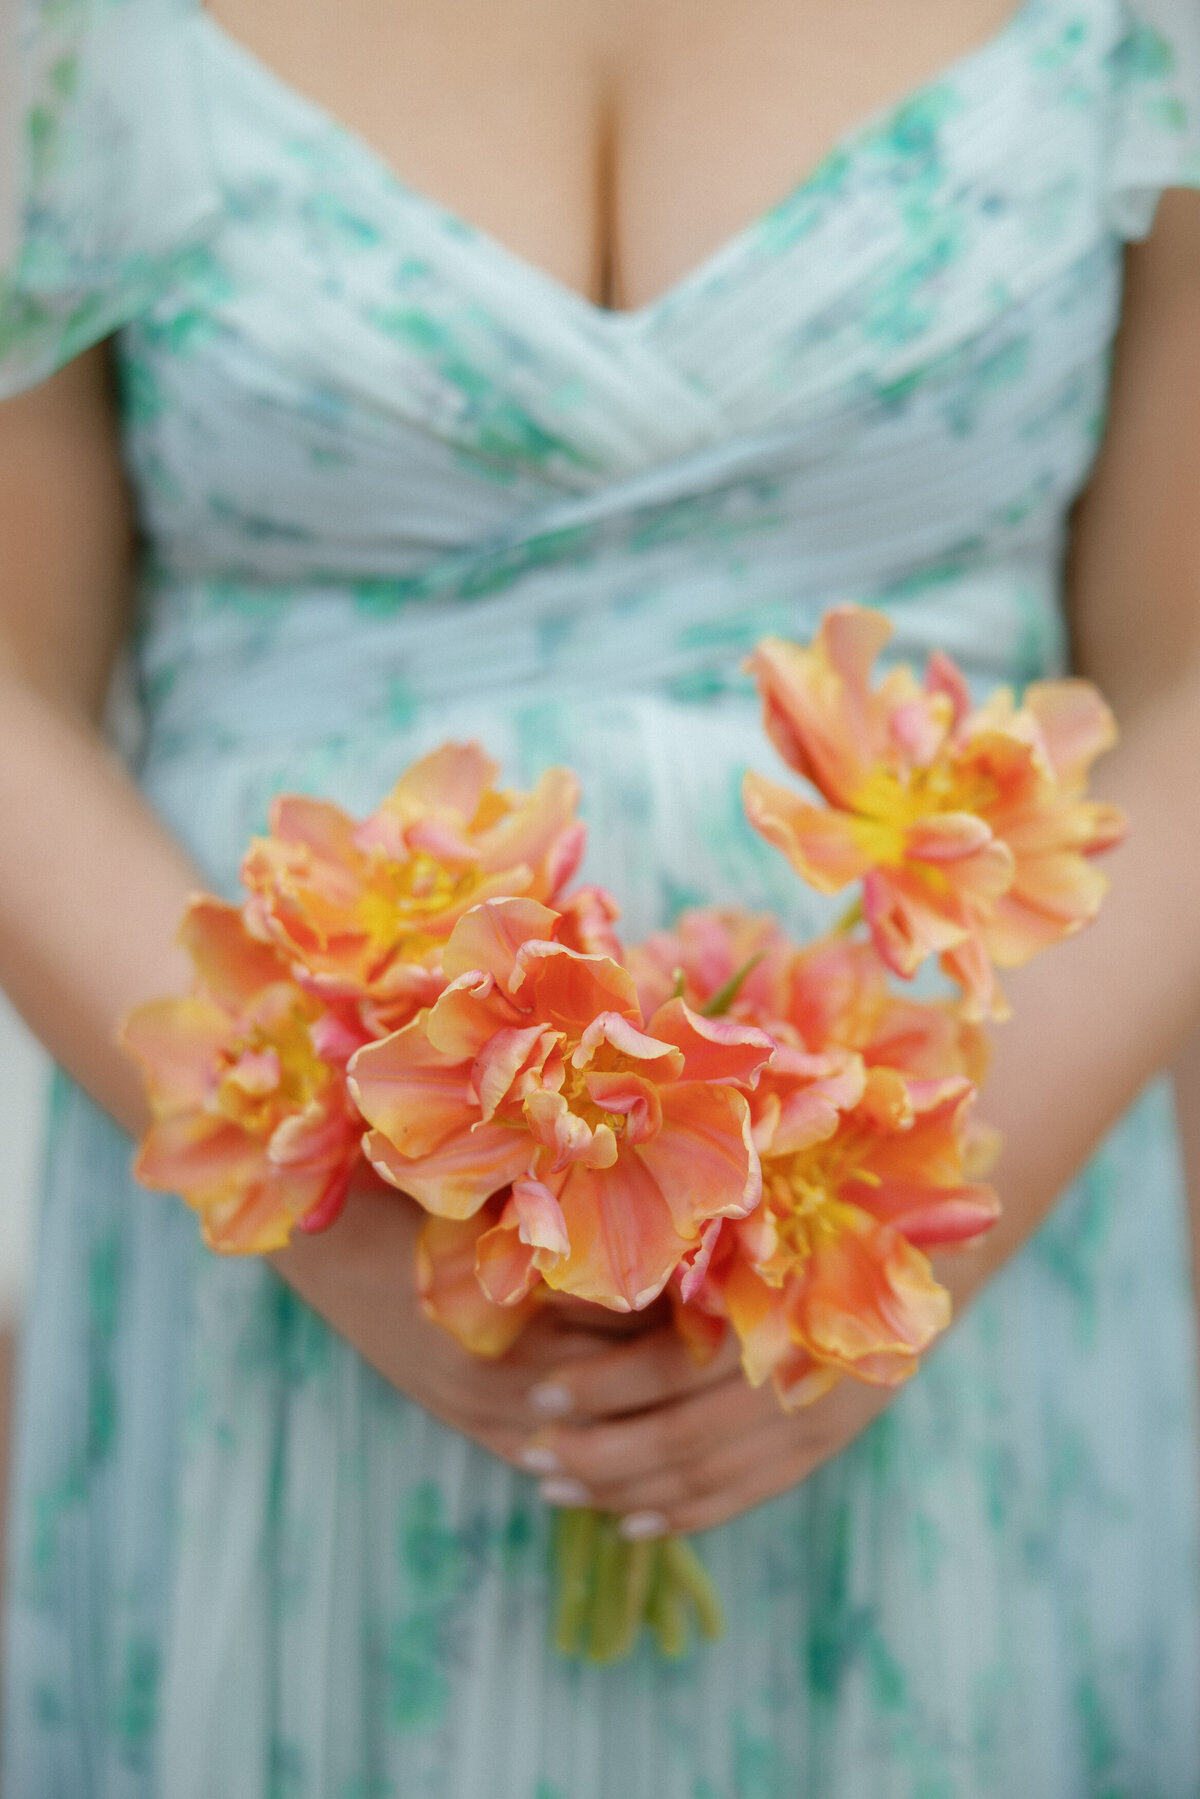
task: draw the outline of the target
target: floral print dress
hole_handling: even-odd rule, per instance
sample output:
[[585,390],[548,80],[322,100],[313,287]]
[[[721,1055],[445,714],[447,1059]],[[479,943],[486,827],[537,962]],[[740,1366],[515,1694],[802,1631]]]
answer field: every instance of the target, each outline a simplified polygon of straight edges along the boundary
[[[803,932],[819,913],[740,817],[740,773],[765,755],[741,659],[764,630],[804,635],[835,599],[884,607],[905,655],[941,644],[981,682],[1025,680],[1062,667],[1061,568],[1065,522],[1101,436],[1125,240],[1145,232],[1164,186],[1200,183],[1200,13],[1194,0],[1030,0],[987,43],[844,137],[813,175],[650,306],[607,315],[397,180],[366,145],[239,47],[190,0],[26,0],[17,24],[17,208],[0,271],[0,391],[16,391],[115,333],[124,445],[146,542],[133,667],[144,721],[135,760],[147,794],[218,888],[232,893],[241,849],[279,788],[307,789],[367,810],[412,757],[449,737],[481,737],[517,783],[562,760],[582,775],[591,835],[586,874],[621,893],[633,935],[702,900],[773,908]],[[63,1078],[52,1104],[36,1292],[25,1346],[5,1668],[6,1787],[14,1799],[1194,1799],[1200,1790],[1196,1392],[1179,1163],[1167,1095],[1153,1085],[1028,1245],[872,1430],[804,1485],[701,1540],[730,1612],[728,1637],[673,1666],[646,1649],[617,1669],[568,1666],[547,1647],[547,1515],[532,1484],[394,1393],[259,1262],[210,1256],[183,1205],[132,1185],[129,1143]]]

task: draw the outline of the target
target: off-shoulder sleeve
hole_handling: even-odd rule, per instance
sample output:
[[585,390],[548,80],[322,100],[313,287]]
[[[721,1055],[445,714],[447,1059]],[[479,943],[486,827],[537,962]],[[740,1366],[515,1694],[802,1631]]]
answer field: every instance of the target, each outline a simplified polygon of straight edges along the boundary
[[9,44],[0,47],[5,89],[0,105],[0,396],[32,385],[117,328],[150,302],[174,266],[211,228],[219,208],[191,34],[196,21],[194,0],[22,0],[8,9]]
[[1111,215],[1115,229],[1129,239],[1146,235],[1163,190],[1176,186],[1200,187],[1200,0],[1126,0],[1124,33],[1115,52],[1113,67],[1116,115],[1111,191]]

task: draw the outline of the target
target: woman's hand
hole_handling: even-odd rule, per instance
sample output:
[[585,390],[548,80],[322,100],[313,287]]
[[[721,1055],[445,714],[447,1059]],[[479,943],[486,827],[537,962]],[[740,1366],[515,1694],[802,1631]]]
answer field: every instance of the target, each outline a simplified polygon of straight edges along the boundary
[[[536,1433],[516,1457],[523,1466],[543,1476],[542,1495],[552,1504],[595,1507],[620,1514],[630,1538],[713,1528],[795,1486],[844,1449],[885,1410],[899,1392],[847,1378],[806,1409],[785,1413],[771,1385],[750,1389],[741,1370],[738,1346],[731,1333],[711,1363],[698,1367],[668,1323],[623,1343],[602,1345],[586,1358],[552,1371],[547,1380],[561,1421]],[[1008,1222],[981,1245],[935,1258],[935,1273],[950,1292],[957,1314],[1016,1247],[1012,1225]]]
[[713,1361],[698,1368],[661,1313],[629,1318],[593,1307],[548,1305],[507,1354],[492,1362],[468,1353],[446,1330],[424,1318],[414,1292],[414,1252],[424,1215],[415,1204],[367,1174],[358,1182],[338,1223],[319,1236],[300,1236],[270,1259],[281,1276],[390,1383],[437,1417],[512,1464],[543,1478],[542,1493],[551,1503],[595,1506],[627,1516],[631,1534],[706,1530],[794,1485],[847,1444],[890,1401],[891,1393],[847,1381],[804,1413],[784,1414],[772,1388],[749,1389],[732,1338]]
[[[491,1362],[466,1351],[449,1332],[424,1317],[414,1291],[414,1254],[424,1215],[418,1206],[367,1172],[356,1184],[340,1220],[327,1233],[303,1236],[269,1259],[283,1278],[395,1388],[505,1461],[542,1478],[542,1495],[550,1504],[595,1507],[622,1515],[630,1537],[712,1528],[794,1486],[848,1444],[890,1404],[895,1392],[846,1379],[808,1409],[787,1414],[769,1385],[755,1391],[746,1384],[733,1334],[710,1363],[697,1367],[670,1323],[664,1306],[630,1317],[568,1300],[548,1305],[507,1354]],[[960,1303],[985,1278],[987,1257],[974,1253],[937,1269]]]
[[552,1504],[591,1506],[623,1515],[623,1532],[632,1537],[707,1530],[789,1489],[847,1446],[889,1403],[894,1392],[846,1379],[814,1405],[794,1414],[784,1412],[771,1386],[751,1390],[741,1370],[736,1342],[731,1337],[710,1363],[698,1369],[669,1325],[628,1342],[597,1349],[585,1359],[554,1369],[549,1377],[565,1416],[560,1424],[537,1433],[518,1460],[543,1475],[542,1493]]
[[528,1466],[522,1452],[548,1414],[537,1398],[548,1389],[552,1410],[556,1387],[587,1358],[603,1355],[611,1341],[603,1313],[583,1324],[579,1314],[548,1306],[506,1355],[490,1362],[466,1351],[449,1332],[424,1317],[415,1290],[415,1246],[425,1215],[416,1204],[367,1173],[355,1184],[343,1214],[330,1230],[310,1237],[297,1232],[291,1245],[270,1258],[278,1273],[391,1384],[452,1427],[514,1464]]

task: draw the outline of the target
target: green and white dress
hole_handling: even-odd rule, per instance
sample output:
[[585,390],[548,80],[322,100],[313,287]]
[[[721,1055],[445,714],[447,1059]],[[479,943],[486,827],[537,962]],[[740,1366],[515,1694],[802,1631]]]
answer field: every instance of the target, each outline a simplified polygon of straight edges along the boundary
[[[739,663],[764,630],[806,634],[829,602],[853,598],[888,610],[903,654],[943,645],[982,683],[1060,669],[1063,528],[1102,431],[1125,239],[1145,232],[1164,186],[1200,183],[1200,11],[1195,0],[1029,0],[992,40],[841,140],[819,169],[652,305],[606,314],[399,181],[364,143],[273,75],[187,0],[25,0],[18,28],[18,214],[0,280],[0,390],[15,392],[115,332],[125,450],[146,541],[135,663],[145,717],[138,771],[151,800],[223,891],[275,790],[301,787],[367,809],[415,755],[451,736],[483,738],[517,783],[562,760],[581,772],[591,833],[586,873],[621,894],[632,935],[701,900],[777,908],[797,930],[812,924],[797,882],[741,821],[738,779],[766,753]],[[1200,1655],[1195,1357],[1175,1134],[1165,1092],[1151,1088],[1038,1234],[871,1432],[804,1485],[701,1541],[731,1615],[727,1639],[668,1666],[647,1650],[609,1671],[558,1662],[547,1646],[547,1517],[532,1484],[394,1393],[260,1264],[208,1255],[184,1206],[133,1186],[129,1144],[64,1078],[54,1092],[35,1299],[25,1347],[5,1661],[7,1799],[1153,1799],[1200,1795]]]

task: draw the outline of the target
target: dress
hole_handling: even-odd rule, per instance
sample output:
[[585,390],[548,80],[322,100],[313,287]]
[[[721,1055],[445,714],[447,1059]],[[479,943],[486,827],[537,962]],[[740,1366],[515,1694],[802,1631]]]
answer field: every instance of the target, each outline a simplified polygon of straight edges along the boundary
[[[22,27],[24,217],[0,292],[0,387],[14,391],[116,330],[125,440],[148,546],[134,663],[146,724],[138,761],[146,792],[224,892],[274,790],[304,788],[366,810],[414,756],[448,737],[480,736],[519,784],[554,760],[578,767],[591,834],[586,873],[621,894],[631,936],[702,900],[772,907],[806,931],[812,903],[739,815],[740,771],[771,765],[739,662],[766,629],[802,634],[838,598],[884,606],[908,655],[941,643],[981,682],[1025,679],[1063,665],[1059,583],[1065,512],[1088,472],[1103,417],[1123,239],[1146,230],[1163,186],[1200,182],[1200,13],[1190,0],[1029,0],[992,40],[844,138],[815,173],[652,306],[608,316],[398,182],[368,147],[287,87],[186,0],[27,0]],[[647,1650],[613,1671],[564,1665],[546,1647],[546,1516],[532,1485],[397,1396],[258,1262],[211,1257],[184,1207],[132,1185],[129,1144],[62,1078],[54,1091],[37,1285],[23,1371],[6,1668],[7,1799],[1117,1799],[1197,1799],[1200,1756],[1194,1353],[1174,1130],[1165,1092],[1152,1086],[1030,1244],[872,1430],[804,1486],[701,1540],[731,1615],[727,1640],[668,1667]]]

